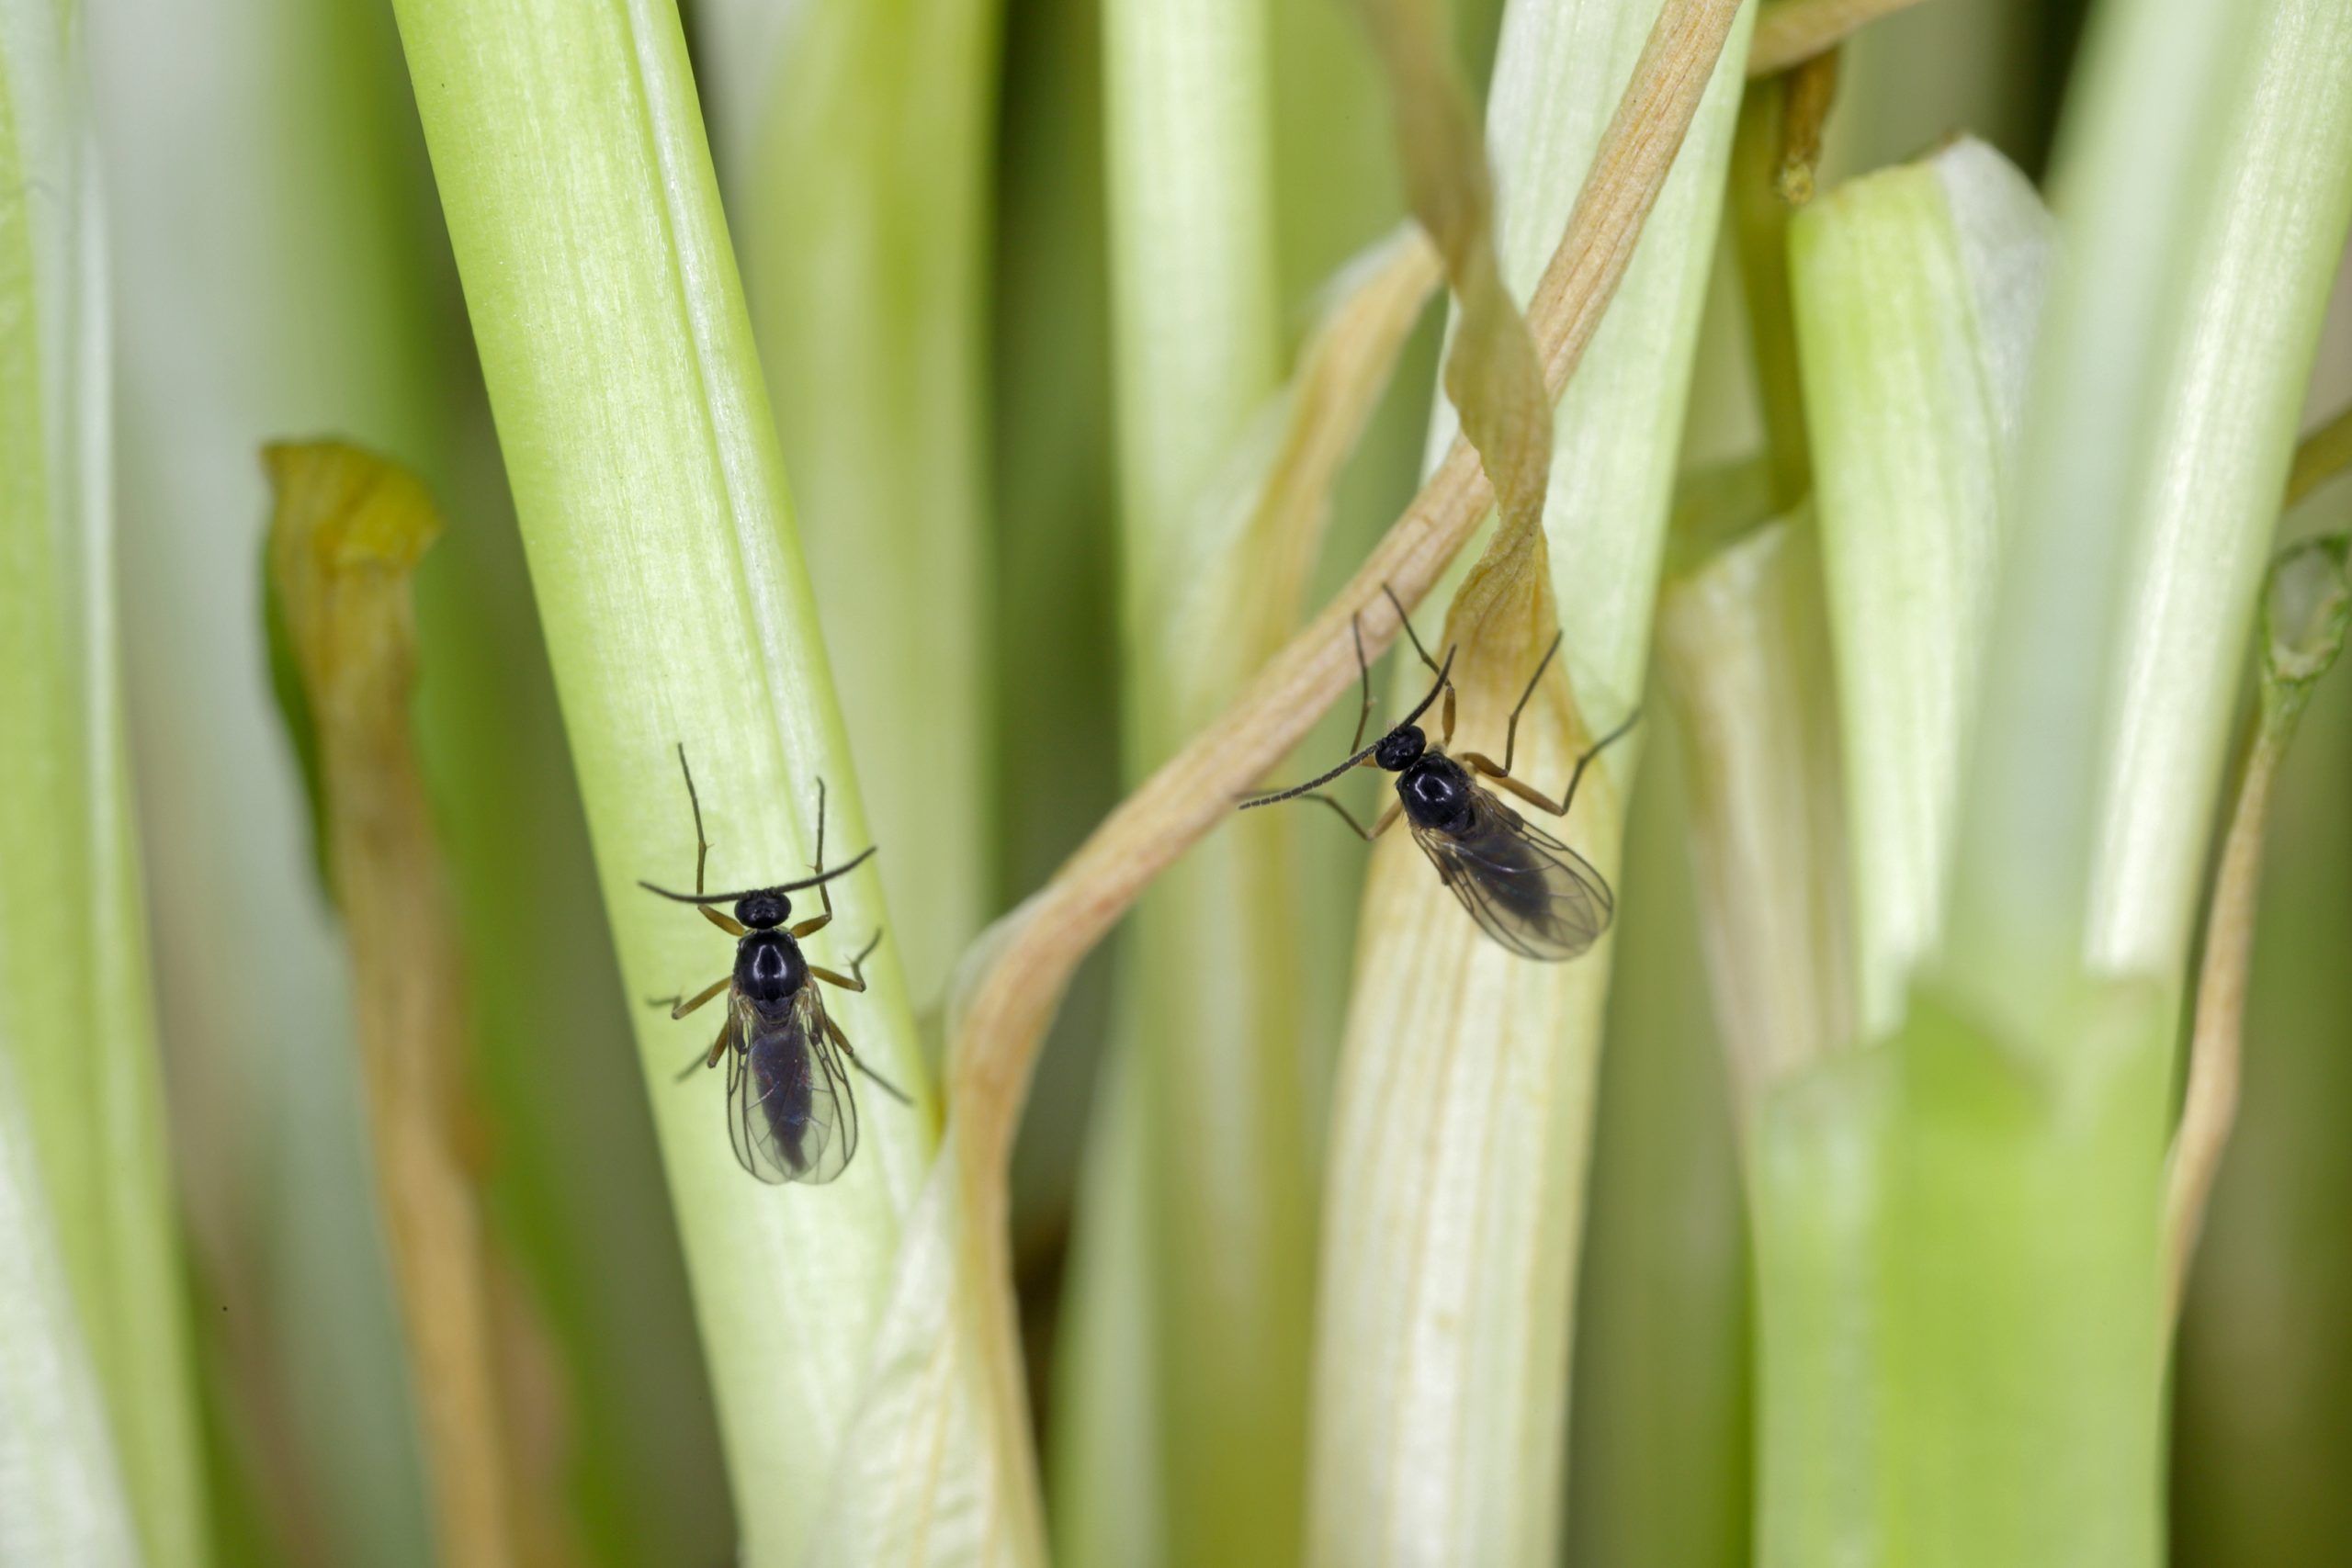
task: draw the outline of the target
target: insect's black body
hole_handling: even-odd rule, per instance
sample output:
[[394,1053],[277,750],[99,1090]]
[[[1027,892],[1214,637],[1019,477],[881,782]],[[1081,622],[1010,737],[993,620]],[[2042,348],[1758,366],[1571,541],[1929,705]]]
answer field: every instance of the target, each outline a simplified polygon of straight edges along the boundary
[[734,918],[750,930],[739,942],[732,982],[736,991],[768,1014],[788,1006],[808,980],[808,966],[797,942],[788,931],[776,929],[789,915],[789,900],[763,896],[739,901]]
[[1398,773],[1396,788],[1407,819],[1414,829],[1448,835],[1457,834],[1469,827],[1478,789],[1467,770],[1442,752],[1429,749],[1422,730],[1407,723],[1385,737],[1374,751],[1374,761],[1384,770]]
[[741,1164],[761,1179],[823,1181],[845,1168],[857,1140],[854,1103],[843,1076],[829,1072],[816,1058],[830,1047],[820,997],[809,984],[808,966],[797,940],[781,927],[791,912],[788,898],[762,892],[738,901],[734,918],[748,929],[739,941],[731,981],[730,1017],[721,1037],[721,1047],[731,1046],[729,1082],[729,1136]]
[[[739,940],[731,973],[692,998],[661,1000],[677,1019],[728,991],[728,1018],[702,1062],[713,1066],[724,1056],[729,1066],[727,1106],[730,1142],[742,1167],[763,1181],[823,1183],[847,1168],[859,1136],[856,1109],[844,1058],[902,1102],[905,1095],[858,1061],[848,1039],[826,1010],[818,979],[852,991],[863,991],[862,962],[875,943],[857,955],[847,976],[808,964],[798,940],[829,925],[832,913],[827,883],[861,864],[871,850],[830,872],[822,870],[823,796],[820,782],[817,874],[797,882],[737,894],[704,895],[701,887],[707,847],[689,772],[698,844],[696,892],[690,896],[642,885],[666,897],[697,905],[708,919]],[[788,894],[812,886],[820,888],[823,913],[793,925]],[[714,907],[730,901],[735,905],[731,919]]]
[[[1548,650],[1512,716],[1505,761],[1498,764],[1473,750],[1458,761],[1443,750],[1453,732],[1454,702],[1450,682],[1451,654],[1441,667],[1422,654],[1438,676],[1429,694],[1396,728],[1330,772],[1304,785],[1243,802],[1245,808],[1303,795],[1330,806],[1365,840],[1374,839],[1401,816],[1444,883],[1489,937],[1512,953],[1531,959],[1559,962],[1580,955],[1597,941],[1613,915],[1613,898],[1602,874],[1566,843],[1531,824],[1480,782],[1481,774],[1553,815],[1565,818],[1588,761],[1632,724],[1632,719],[1585,752],[1557,806],[1510,775],[1517,720],[1553,654]],[[1395,774],[1397,802],[1368,831],[1333,797],[1318,793],[1319,785],[1365,762]],[[1443,694],[1442,741],[1433,745],[1416,721]],[[1371,702],[1368,666],[1364,672],[1364,714]]]

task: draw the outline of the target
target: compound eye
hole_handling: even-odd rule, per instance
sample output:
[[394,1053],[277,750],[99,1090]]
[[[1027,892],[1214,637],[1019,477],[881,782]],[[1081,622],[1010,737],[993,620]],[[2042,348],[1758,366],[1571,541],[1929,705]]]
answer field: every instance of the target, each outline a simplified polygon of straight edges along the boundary
[[1421,732],[1416,727],[1407,726],[1392,732],[1382,739],[1374,751],[1374,763],[1385,771],[1400,772],[1423,752],[1426,743]]
[[789,913],[789,901],[781,896],[771,893],[759,893],[739,900],[735,908],[735,918],[741,924],[756,929],[766,929],[781,924]]

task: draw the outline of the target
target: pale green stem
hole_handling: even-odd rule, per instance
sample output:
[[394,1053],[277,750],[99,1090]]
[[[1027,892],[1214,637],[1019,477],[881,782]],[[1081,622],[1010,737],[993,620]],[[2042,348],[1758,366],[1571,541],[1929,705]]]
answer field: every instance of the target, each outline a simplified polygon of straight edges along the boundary
[[1777,186],[1786,151],[1789,84],[1774,79],[1750,85],[1743,97],[1734,141],[1728,201],[1758,400],[1772,481],[1771,505],[1778,511],[1794,507],[1807,496],[1812,481],[1803,390],[1798,378],[1797,349],[1790,304],[1789,237],[1792,209]]
[[2198,980],[2192,1036],[2181,1114],[2168,1162],[2165,1212],[2169,1324],[2175,1324],[2214,1179],[2236,1117],[2242,1068],[2242,1034],[2266,840],[2276,778],[2317,682],[2340,657],[2352,617],[2352,583],[2346,577],[2347,536],[2341,532],[2289,547],[2273,566],[2265,597],[2257,719],[2247,744],[2215,879]]
[[2145,989],[2076,992],[2062,1038],[2089,1064],[2061,1100],[2018,1072],[2012,1037],[1988,1033],[1931,990],[1914,991],[1902,1034],[1874,1049],[1846,1054],[1774,1088],[1760,1103],[1751,1133],[1749,1167],[1757,1269],[1759,1383],[1758,1562],[1770,1568],[1840,1563],[1962,1568],[1995,1561],[2025,1568],[2154,1568],[2161,1560],[2160,1299],[2154,1216],[2166,1030],[2161,998]]
[[[288,432],[342,431],[426,463],[446,445],[428,274],[408,226],[423,201],[403,203],[390,129],[406,111],[389,17],[299,0],[232,0],[202,9],[139,1],[89,11],[115,238],[125,656],[139,758],[162,1029],[173,1058],[177,1190],[206,1305],[197,1319],[229,1485],[242,1489],[264,1535],[282,1544],[307,1530],[310,1549],[354,1568],[401,1568],[429,1552],[402,1357],[371,1199],[343,954],[311,852],[303,795],[266,683],[257,550],[269,506],[258,448]],[[218,191],[235,221],[186,223],[182,205],[192,191]]]
[[[27,1402],[6,1441],[21,1462],[0,1467],[36,1495],[0,1499],[0,1513],[25,1510],[31,1540],[53,1527],[56,1546],[107,1553],[107,1536],[135,1531],[141,1555],[157,1564],[197,1565],[209,1557],[145,943],[146,923],[130,811],[118,649],[106,257],[79,13],[40,4],[0,5],[0,657],[11,694],[0,706],[0,1052],[6,1052],[9,1230],[22,1254],[8,1310],[28,1337],[9,1353],[8,1382]],[[103,1406],[82,1410],[92,1376]]]
[[[1288,823],[1270,818],[1205,842],[1143,901],[1120,980],[1122,1018],[1156,1157],[1127,1168],[1145,1181],[1157,1397],[1127,1415],[1157,1423],[1157,1434],[1114,1440],[1157,1451],[1164,1541],[1115,1543],[1123,1562],[1160,1549],[1175,1565],[1269,1559],[1296,1541],[1311,1260],[1312,1173],[1300,1155],[1301,1018],[1291,977],[1302,919]],[[1121,484],[1128,767],[1139,778],[1224,704],[1289,630],[1235,604],[1220,622],[1189,611],[1216,559],[1201,536],[1218,482],[1279,377],[1269,23],[1262,0],[1116,0],[1103,8],[1106,144]]]
[[1687,765],[1690,852],[1699,897],[1699,928],[1742,1133],[1765,1090],[1853,1043],[1856,990],[1851,975],[1851,893],[1834,668],[1822,601],[1819,529],[1806,510],[1735,540],[1670,582],[1662,595],[1657,645],[1666,694],[1675,705]]
[[[1322,1563],[1549,1561],[1558,1534],[1572,1292],[1607,950],[1564,966],[1525,964],[1485,941],[1401,834],[1376,856],[1364,908],[1356,989],[1334,1106],[1318,1333],[1308,1559]],[[1681,418],[1747,45],[1743,9],[1612,305],[1558,406],[1545,525],[1567,684],[1586,734],[1625,717],[1639,698]],[[1487,125],[1503,220],[1497,245],[1507,283],[1523,298],[1552,254],[1609,118],[1662,8],[1647,0],[1522,0],[1507,10]],[[1592,769],[1568,836],[1605,871],[1614,867],[1632,750],[1623,748]],[[1569,737],[1556,709],[1520,745],[1538,789],[1557,790]],[[1462,744],[1498,750],[1500,708],[1472,705]],[[1454,423],[1442,406],[1430,450],[1442,452]],[[1426,675],[1400,660],[1396,682],[1418,687]]]
[[2352,126],[2352,17],[2322,0],[2176,0],[2105,12],[2087,46],[2053,188],[2066,248],[2038,360],[2013,535],[1984,687],[1984,726],[1967,783],[1953,900],[1952,967],[1992,1015],[2024,1019],[2062,1004],[2077,967],[2139,973],[2176,988],[2244,628],[2294,435],[2294,412],[2325,290],[2309,282],[2342,240]]
[[2028,181],[1984,143],[1964,140],[1932,159],[1850,182],[1799,216],[1792,232],[1793,299],[1818,483],[1817,504],[1842,720],[1861,1030],[1865,1039],[1884,1037],[1898,1025],[1914,964],[1935,949],[1940,931],[1960,778],[2001,546],[2001,507],[2052,248],[2049,220]]
[[1749,1560],[1753,1420],[1744,1206],[1727,1077],[1710,1017],[1703,950],[1698,938],[1677,728],[1659,704],[1649,709],[1645,774],[1629,813],[1623,882],[1634,891],[1623,908],[1607,1026],[1613,1046],[1601,1066],[1572,1376],[1577,1396],[1566,1500],[1565,1562],[1661,1568],[1732,1568]]
[[1166,561],[1247,421],[1278,384],[1280,359],[1272,230],[1266,21],[1262,0],[1111,0],[1103,11],[1103,64],[1123,530],[1136,547],[1126,554],[1125,598],[1133,638],[1137,610],[1169,590]]
[[823,0],[787,8],[757,0],[699,6],[725,181],[742,231],[743,267],[820,615],[878,839],[891,847],[881,871],[914,995],[933,997],[986,914],[991,878],[991,672],[986,635],[992,579],[983,458],[984,316],[995,93],[997,0]]
[[[1643,681],[1655,595],[1625,586],[1657,581],[1675,476],[1673,443],[1623,438],[1638,410],[1638,428],[1679,432],[1721,201],[1721,178],[1739,93],[1717,82],[1636,246],[1634,261],[1578,369],[1556,404],[1555,452],[1545,518],[1570,681],[1590,719],[1601,728],[1634,705]],[[1508,282],[1523,298],[1548,259],[1611,112],[1661,7],[1652,0],[1520,0],[1508,6],[1490,102],[1488,137],[1506,208],[1497,242]],[[1428,452],[1433,463],[1457,428],[1450,403],[1436,406]],[[1723,51],[1726,60],[1744,61],[1747,33],[1736,29]],[[1456,576],[1476,553],[1463,552]]]
[[107,1417],[51,1226],[50,1208],[11,1054],[0,1048],[0,1562],[131,1568],[141,1561],[133,1514],[109,1438]]
[[[1752,1164],[1764,1359],[1762,1561],[2146,1566],[2161,1560],[2163,1279],[2156,1229],[2178,953],[2165,951],[2167,867],[2200,864],[2217,749],[2179,739],[2213,691],[2230,688],[2252,584],[2234,581],[2241,551],[2259,553],[2294,433],[2291,398],[2279,410],[2277,378],[2300,383],[2316,316],[2294,284],[2307,247],[2340,239],[2342,157],[2321,137],[2325,178],[2272,152],[2261,130],[2288,104],[2286,147],[2343,87],[2346,18],[2291,3],[2247,8],[2188,0],[2109,10],[2091,47],[2057,197],[2065,256],[2041,333],[1972,765],[1962,775],[1948,921],[1884,1045],[1776,1086],[1758,1111]],[[1966,482],[1905,486],[1957,520],[1998,490],[1998,450],[1953,411],[1918,450]],[[1893,702],[1860,704],[1852,777],[1927,777],[1884,714]],[[2173,738],[2182,769],[2107,794],[2116,733]],[[2179,479],[2210,468],[2224,478],[2192,524],[2174,509]],[[2133,941],[2111,941],[2120,873],[2154,901],[2127,920]],[[1865,864],[1858,878],[1910,908],[1922,879]],[[1966,645],[1964,595],[1926,621],[1948,649]],[[2162,816],[2171,825],[2121,855],[2117,825]],[[2193,669],[2140,651],[2177,639],[2203,646]],[[2211,357],[2243,333],[2259,350],[2224,367]],[[1853,371],[1834,355],[1806,365],[1808,378]],[[2239,486],[2262,491],[2258,525],[2240,507]]]
[[[2346,987],[2346,935],[2352,919],[2352,686],[2339,671],[2320,686],[2276,784],[2244,1031],[2248,1059],[2244,1097],[2189,1277],[2175,1370],[2171,1507],[2174,1562],[2185,1568],[2335,1568],[2341,1541],[2352,1536],[2352,1494],[2337,1483],[2352,1462],[2352,1423],[2346,1420],[2352,1347],[2335,1329],[2352,1318],[2352,1235],[2343,1222],[2352,1193],[2352,1141],[2344,1137],[2343,1107],[2352,1103],[2352,987]],[[2341,339],[2329,346],[2338,385],[2347,367]],[[2340,498],[2317,509],[2348,522]]]
[[2253,615],[2282,490],[2296,449],[2300,410],[2352,209],[2352,10],[2336,0],[2272,0],[2259,6],[2227,6],[2231,26],[2250,36],[2245,80],[2207,130],[2213,183],[2187,256],[2177,314],[2165,322],[2147,397],[2146,464],[2119,501],[2131,517],[2134,541],[2112,714],[2105,726],[2106,770],[2086,942],[2094,967],[2175,976],[2183,964],[2209,865],[2206,846]]
[[1048,1439],[1052,1540],[1056,1561],[1065,1563],[1112,1562],[1136,1568],[1164,1560],[1169,1540],[1159,1456],[1159,1344],[1155,1217],[1150,1207],[1153,1123],[1135,1052],[1121,1052],[1106,1060],[1097,1077],[1097,1108],[1082,1157],[1064,1309],[1056,1345],[1055,1417]]
[[[1750,1180],[1758,1262],[1762,1450],[1758,1547],[1763,1563],[2146,1563],[2156,1543],[2152,1116],[2162,1091],[2155,997],[2143,989],[2052,988],[2027,1045],[1913,977],[1939,948],[1960,763],[2002,535],[2001,499],[2050,248],[2032,190],[1987,148],[1962,141],[1931,160],[1843,186],[1798,221],[1792,268],[1822,525],[1826,627],[1837,652],[1860,1037],[1818,1041],[1811,1066],[1768,1077],[1752,1105]],[[2080,1066],[2063,1091],[2015,1072],[2017,1056],[2072,1034]],[[1801,895],[1748,887],[1747,908],[1758,917]]]
[[[812,861],[819,778],[829,785],[826,850],[835,863],[871,841],[815,616],[675,12],[659,0],[570,6],[543,0],[405,0],[396,8],[499,428],[623,970],[637,997],[696,989],[731,960],[729,946],[690,911],[645,895],[637,880],[684,881],[695,848],[675,750],[683,743],[696,769],[718,884],[792,877]],[[729,1153],[718,1073],[671,1081],[715,1028],[640,1010],[638,1034],[711,1369],[749,1563],[797,1562],[826,1511],[854,1517],[877,1478],[833,1476],[847,1428],[872,1406],[864,1379],[879,1313],[899,1287],[899,1239],[936,1145],[936,1124],[899,962],[887,942],[867,964],[869,992],[827,998],[865,1062],[918,1096],[905,1108],[858,1079],[862,1147],[842,1180],[829,1189],[775,1190],[751,1179]],[[886,920],[876,878],[863,871],[832,885],[833,928],[809,940],[815,963],[842,964]],[[952,1465],[988,1463],[978,1444],[950,1455]]]
[[[707,1557],[732,1535],[698,1346],[673,1330],[690,1310],[611,952],[559,923],[514,919],[516,888],[560,908],[593,896],[593,874],[538,633],[389,9],[234,0],[203,8],[135,0],[92,13],[117,220],[130,666],[146,791],[164,1032],[174,1057],[179,1174],[204,1292],[223,1305],[197,1320],[220,1421],[224,1476],[265,1534],[345,1563],[408,1564],[427,1551],[399,1353],[368,1199],[343,965],[277,716],[267,705],[252,541],[268,507],[257,449],[289,434],[345,433],[417,466],[454,523],[419,577],[419,739],[465,921],[476,1074],[498,1145],[490,1197],[518,1269],[515,1320],[546,1314],[558,1363],[533,1382],[531,1428],[546,1489],[568,1491],[590,1541],[625,1556],[632,1540]],[[237,221],[187,225],[179,204],[188,188],[217,191]],[[544,1038],[570,1041],[567,1072],[546,1073]]]

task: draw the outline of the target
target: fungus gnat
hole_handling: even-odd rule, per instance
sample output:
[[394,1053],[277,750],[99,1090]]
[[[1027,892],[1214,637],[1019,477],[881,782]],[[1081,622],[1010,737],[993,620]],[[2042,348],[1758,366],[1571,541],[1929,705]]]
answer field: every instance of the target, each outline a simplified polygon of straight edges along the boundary
[[[1517,723],[1560,643],[1556,633],[1510,716],[1501,763],[1475,751],[1448,756],[1454,727],[1455,695],[1450,678],[1453,649],[1442,666],[1430,659],[1393,592],[1388,592],[1408,636],[1436,680],[1429,693],[1400,722],[1368,748],[1360,745],[1373,703],[1359,624],[1356,643],[1363,684],[1363,705],[1350,758],[1326,773],[1295,787],[1244,800],[1243,810],[1302,796],[1328,805],[1366,842],[1377,839],[1402,815],[1442,881],[1489,938],[1519,956],[1544,961],[1573,960],[1593,946],[1613,915],[1613,897],[1602,874],[1564,842],[1531,824],[1480,782],[1481,776],[1554,817],[1566,818],[1588,763],[1634,726],[1639,710],[1580,755],[1557,804],[1511,775]],[[1321,786],[1367,761],[1395,775],[1397,798],[1369,830]],[[1440,735],[1433,744],[1416,723],[1442,694]]]
[[[854,1156],[858,1133],[856,1108],[843,1058],[901,1103],[911,1103],[903,1092],[863,1063],[825,1006],[815,980],[857,993],[866,989],[861,964],[882,939],[879,931],[842,974],[807,963],[798,942],[828,926],[833,917],[828,883],[854,870],[876,852],[871,847],[830,872],[823,868],[825,785],[819,780],[817,853],[813,876],[782,885],[724,894],[704,892],[707,850],[697,797],[682,746],[678,750],[698,837],[695,889],[690,896],[641,882],[640,886],[665,898],[694,905],[715,925],[739,940],[733,970],[690,998],[675,997],[652,1001],[681,1019],[727,991],[728,1016],[712,1045],[679,1076],[728,1060],[727,1115],[734,1154],[746,1170],[763,1181],[823,1183],[839,1176]],[[788,926],[791,893],[818,887],[823,912]],[[732,917],[715,905],[734,904]]]

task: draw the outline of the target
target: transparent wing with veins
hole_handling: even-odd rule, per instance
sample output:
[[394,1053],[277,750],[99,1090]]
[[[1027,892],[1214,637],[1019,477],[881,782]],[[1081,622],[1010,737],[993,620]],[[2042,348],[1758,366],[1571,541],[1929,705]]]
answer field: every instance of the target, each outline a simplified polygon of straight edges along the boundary
[[1572,848],[1532,824],[1485,789],[1478,789],[1469,827],[1456,835],[1412,826],[1413,835],[1448,887],[1484,931],[1505,949],[1528,959],[1555,962],[1574,959],[1591,948],[1613,916],[1613,897],[1602,874]]
[[855,1104],[845,1066],[827,1032],[822,1001],[813,985],[803,986],[781,1017],[768,1018],[742,998],[732,1000],[727,1106],[730,1140],[741,1165],[764,1182],[821,1184],[838,1178],[854,1155],[859,1132]]

